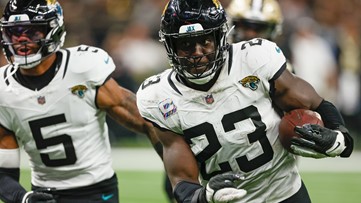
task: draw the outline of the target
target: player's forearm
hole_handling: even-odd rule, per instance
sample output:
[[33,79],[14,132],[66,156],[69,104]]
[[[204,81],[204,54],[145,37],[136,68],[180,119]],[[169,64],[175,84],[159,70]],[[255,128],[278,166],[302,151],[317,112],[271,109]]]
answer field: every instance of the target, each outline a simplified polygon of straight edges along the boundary
[[19,168],[0,168],[0,199],[5,202],[10,203],[17,203],[22,201],[22,197],[26,194],[26,190],[21,186],[17,180],[19,179]]
[[160,141],[156,133],[156,129],[155,128],[151,122],[145,121],[144,127],[146,132],[146,134],[152,145],[154,149],[161,159],[163,159],[163,146]]
[[163,151],[162,146],[156,134],[153,124],[149,122],[142,118],[135,103],[136,102],[131,102],[131,96],[128,101],[128,105],[126,105],[126,107],[127,108],[118,106],[113,108],[107,112],[111,117],[121,125],[134,132],[139,133],[145,134],[147,136],[158,155],[162,158]]
[[342,152],[340,156],[343,157],[349,157],[351,154],[353,150],[353,139],[350,135],[348,131],[345,127],[345,124],[343,119],[341,115],[334,105],[331,103],[325,100],[324,99],[315,111],[317,111],[321,116],[324,123],[325,127],[335,130],[337,130],[341,131],[344,136],[345,140],[346,149]]
[[[0,124],[0,149],[15,149],[19,147],[16,139],[14,133],[6,129]],[[1,168],[1,164],[0,166]]]
[[[21,202],[22,198],[26,192],[24,188],[19,184],[20,168],[19,170],[20,164],[20,151],[18,147],[14,149],[0,149],[0,158],[1,156],[0,163],[0,199],[8,203],[17,202]],[[2,138],[3,144],[9,143],[10,142],[5,142]]]

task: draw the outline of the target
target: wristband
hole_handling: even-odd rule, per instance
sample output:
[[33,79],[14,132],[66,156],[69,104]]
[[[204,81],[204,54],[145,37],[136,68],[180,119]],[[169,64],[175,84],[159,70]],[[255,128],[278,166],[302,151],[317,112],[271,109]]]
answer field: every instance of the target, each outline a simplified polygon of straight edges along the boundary
[[0,158],[1,156],[0,163],[0,168],[19,168],[20,166],[20,149],[18,148],[14,149],[0,149]]
[[326,151],[326,154],[332,157],[334,157],[340,155],[345,149],[346,148],[345,143],[345,139],[343,133],[338,130],[336,130],[334,131],[338,133],[335,141],[332,147]]
[[202,192],[204,188],[199,184],[185,181],[178,182],[174,189],[174,196],[178,203],[207,203],[203,197],[204,195],[205,197],[204,192]]

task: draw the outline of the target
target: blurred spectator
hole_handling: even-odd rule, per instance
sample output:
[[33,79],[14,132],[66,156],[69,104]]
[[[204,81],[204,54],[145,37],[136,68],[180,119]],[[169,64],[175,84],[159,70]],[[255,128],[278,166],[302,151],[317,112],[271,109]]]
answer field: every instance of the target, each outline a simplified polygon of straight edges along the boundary
[[159,19],[167,2],[168,1],[160,0],[136,0],[137,2],[134,7],[133,13],[130,17],[130,22],[136,24],[142,24],[147,27],[148,36],[153,39],[157,41],[158,41],[159,37]]
[[340,2],[344,0],[334,0],[330,1],[320,0],[315,0],[312,7],[312,12],[314,20],[318,23],[318,28],[319,34],[330,46],[332,52],[337,61],[339,60],[340,49],[339,40],[339,27],[341,15],[340,8]]
[[361,33],[361,21],[359,11],[361,6],[361,2],[352,0],[348,1],[343,1],[339,8],[342,8],[339,26],[340,32],[339,38],[340,50],[339,62],[341,67],[340,74],[340,80],[339,85],[340,89],[338,97],[341,112],[350,130],[354,131],[355,134],[360,133],[361,115],[361,65],[361,43],[360,39]]
[[123,67],[127,69],[131,74],[138,85],[147,77],[151,75],[155,72],[159,72],[169,67],[165,52],[163,46],[160,42],[155,40],[151,38],[150,31],[147,25],[137,21],[135,22],[130,22],[122,34],[121,38],[118,42],[114,42],[116,46],[113,53],[113,57],[118,58],[122,63]]
[[231,2],[231,0],[220,0],[221,3],[224,8],[227,8]]
[[[66,0],[62,5],[63,8],[66,12],[64,16],[65,26],[68,32],[66,37],[67,39],[64,45],[65,47],[69,47],[73,46],[77,44],[88,44],[95,45],[95,40],[91,32],[91,28],[92,24],[87,21],[89,16],[94,15],[91,10],[87,11],[87,5],[83,2]],[[84,16],[79,15],[83,14]]]
[[63,6],[65,11],[68,11],[65,16],[65,22],[72,22],[65,25],[69,31],[67,37],[68,41],[66,46],[71,46],[74,44],[91,44],[95,46],[101,46],[107,34],[109,28],[113,25],[124,27],[129,20],[132,13],[133,12],[134,0],[96,0],[78,1],[64,0]]
[[337,64],[328,42],[317,35],[317,23],[313,19],[306,17],[296,20],[296,32],[291,35],[290,41],[290,45],[292,56],[292,62],[296,75],[297,75],[310,83],[322,97],[331,102],[335,103],[337,96],[337,79],[338,81]]
[[311,16],[311,8],[310,8],[312,0],[281,0],[277,1],[279,2],[283,16],[282,35],[282,37],[278,39],[278,44],[282,50],[288,60],[289,59],[292,63],[292,58],[290,49],[289,45],[289,41],[291,36],[295,30],[295,29],[294,25],[296,20],[302,17],[307,17]]
[[[138,86],[134,80],[128,69],[125,69],[120,57],[118,57],[117,51],[118,45],[117,47],[117,42],[121,40],[123,35],[120,27],[116,25],[110,28],[106,35],[104,40],[102,46],[113,58],[114,64],[115,62],[116,67],[115,71],[111,75],[117,82],[117,83],[131,91],[135,93],[138,88]],[[106,120],[109,128],[109,135],[111,141],[121,141],[125,139],[133,139],[138,136],[133,132],[121,126],[108,116],[107,116]],[[113,143],[115,142],[110,142]]]

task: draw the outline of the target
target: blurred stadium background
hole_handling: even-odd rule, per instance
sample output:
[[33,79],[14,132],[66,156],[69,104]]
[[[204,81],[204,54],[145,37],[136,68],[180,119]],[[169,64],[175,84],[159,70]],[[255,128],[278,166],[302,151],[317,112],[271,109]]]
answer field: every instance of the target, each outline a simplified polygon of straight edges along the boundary
[[[296,73],[310,82],[323,97],[335,103],[342,113],[346,121],[348,127],[359,143],[361,118],[361,25],[361,0],[279,0],[283,16],[283,33],[276,41],[295,68]],[[167,1],[163,0],[59,0],[64,10],[65,23],[67,32],[65,47],[86,44],[100,47],[108,51],[113,58],[117,66],[113,76],[120,84],[134,92],[136,92],[141,82],[147,77],[168,68],[168,64],[163,46],[158,40],[158,35],[160,16]],[[141,145],[149,146],[144,136],[137,135],[124,129],[108,119],[110,130],[110,137],[114,146],[124,146]],[[1,13],[8,0],[0,0],[0,7]],[[0,66],[6,63],[2,53],[0,55]],[[231,0],[221,0],[222,4],[226,8]]]
[[[311,182],[310,190],[311,196],[316,195],[314,202],[360,202],[361,196],[361,158],[360,154],[361,144],[361,41],[361,0],[279,0],[284,18],[283,23],[283,35],[276,40],[286,56],[298,69],[299,73],[315,87],[322,96],[335,103],[345,118],[347,126],[355,140],[357,152],[349,159],[334,159],[322,160],[300,159],[300,168],[305,177],[305,182]],[[161,13],[167,1],[163,0],[59,0],[64,10],[65,22],[67,33],[65,47],[83,44],[101,47],[110,53],[118,67],[112,76],[122,85],[135,93],[144,78],[169,67],[163,47],[158,40],[158,32]],[[115,168],[120,171],[118,177],[129,182],[119,182],[124,191],[130,185],[134,186],[134,193],[121,193],[123,203],[155,202],[160,203],[165,202],[165,196],[162,190],[162,172],[163,168],[160,160],[152,150],[148,141],[145,136],[133,133],[108,120],[110,128],[110,137],[114,150],[115,157],[114,162]],[[1,13],[8,0],[0,0],[0,7]],[[7,64],[2,54],[0,54],[0,65]],[[231,0],[221,0],[225,9]],[[160,195],[159,199],[153,200],[147,195],[154,196]],[[148,186],[143,189],[136,188],[142,185]],[[25,175],[23,182],[30,179]],[[140,195],[145,199],[137,199]],[[25,174],[29,172],[25,168]],[[328,174],[325,178],[322,174]]]

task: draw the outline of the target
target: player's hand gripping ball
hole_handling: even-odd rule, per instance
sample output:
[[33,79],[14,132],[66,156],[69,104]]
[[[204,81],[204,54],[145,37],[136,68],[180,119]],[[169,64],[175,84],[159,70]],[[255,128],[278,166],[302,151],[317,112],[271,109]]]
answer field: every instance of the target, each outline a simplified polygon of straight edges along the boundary
[[283,147],[285,147],[288,151],[292,153],[292,150],[290,149],[291,143],[291,139],[295,137],[300,137],[300,135],[295,132],[295,126],[302,126],[305,124],[316,124],[321,126],[324,127],[324,125],[320,115],[316,112],[311,110],[301,109],[296,109],[286,113],[282,118],[279,125],[279,138]]

